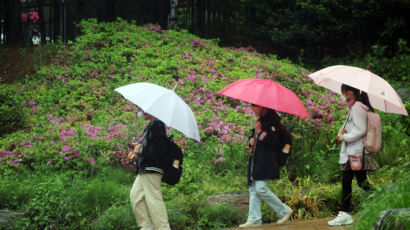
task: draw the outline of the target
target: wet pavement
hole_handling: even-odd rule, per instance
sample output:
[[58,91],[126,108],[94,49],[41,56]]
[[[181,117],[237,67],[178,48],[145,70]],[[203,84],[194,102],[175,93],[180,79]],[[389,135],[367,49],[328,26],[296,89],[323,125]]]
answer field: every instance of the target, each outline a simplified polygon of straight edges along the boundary
[[[254,228],[249,228],[249,230],[317,230],[321,229],[328,230],[347,230],[349,226],[344,226],[332,227],[328,226],[327,221],[328,221],[334,218],[333,216],[332,218],[318,219],[314,220],[298,221],[289,221],[282,225],[268,224],[264,224],[260,227]],[[223,229],[226,230],[242,230],[239,228],[226,228],[228,229]]]

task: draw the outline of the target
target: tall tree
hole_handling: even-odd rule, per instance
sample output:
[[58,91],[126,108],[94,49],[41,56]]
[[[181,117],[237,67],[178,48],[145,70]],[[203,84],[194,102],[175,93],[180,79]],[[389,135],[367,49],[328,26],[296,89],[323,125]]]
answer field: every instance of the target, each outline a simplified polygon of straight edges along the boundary
[[22,43],[24,38],[23,35],[21,18],[20,13],[21,15],[21,9],[20,0],[7,0],[6,2],[5,23],[5,30],[6,42],[10,44],[13,44]]

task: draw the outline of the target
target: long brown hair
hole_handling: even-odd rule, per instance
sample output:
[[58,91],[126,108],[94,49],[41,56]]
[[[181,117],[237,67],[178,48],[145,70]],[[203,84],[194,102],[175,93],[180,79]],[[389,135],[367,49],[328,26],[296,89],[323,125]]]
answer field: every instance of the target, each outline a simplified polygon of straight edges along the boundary
[[369,98],[367,93],[358,89],[345,84],[342,84],[341,89],[342,94],[343,92],[352,91],[354,95],[355,99],[355,101],[359,101],[368,106],[369,110],[373,112],[374,112],[374,110],[370,103]]
[[276,112],[275,110],[267,108],[263,108],[266,109],[266,113],[262,116],[259,119],[259,120],[262,124],[262,130],[266,130],[264,131],[270,130],[270,127],[274,126],[276,130],[280,130],[281,129],[281,125],[280,118]]

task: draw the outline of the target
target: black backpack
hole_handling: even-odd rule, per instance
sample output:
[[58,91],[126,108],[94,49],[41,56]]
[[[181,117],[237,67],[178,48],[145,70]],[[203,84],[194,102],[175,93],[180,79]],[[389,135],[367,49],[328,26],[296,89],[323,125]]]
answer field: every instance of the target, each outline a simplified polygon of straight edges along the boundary
[[[281,152],[280,150],[277,158],[279,167],[283,167],[285,165],[288,158],[290,156],[292,143],[292,135],[286,130],[284,126],[281,126],[280,133],[281,133],[282,145]],[[288,152],[284,151],[286,145],[289,145]]]
[[[167,156],[165,158],[166,165],[164,169],[164,173],[162,179],[162,181],[170,185],[174,185],[178,183],[182,174],[183,168],[182,169],[183,159],[183,154],[181,149],[173,140],[173,136],[171,136],[167,138],[168,146]],[[175,160],[179,161],[179,164],[174,166],[174,162]]]

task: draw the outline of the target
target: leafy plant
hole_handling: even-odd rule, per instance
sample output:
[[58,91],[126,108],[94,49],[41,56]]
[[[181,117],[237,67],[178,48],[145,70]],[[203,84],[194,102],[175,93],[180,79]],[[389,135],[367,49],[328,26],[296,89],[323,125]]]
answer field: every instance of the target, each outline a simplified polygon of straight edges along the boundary
[[[2,89],[10,88],[18,92],[25,117],[25,128],[0,137],[0,206],[6,208],[24,210],[28,215],[19,221],[19,228],[53,228],[64,229],[132,227],[136,225],[129,207],[129,191],[135,176],[135,162],[127,159],[128,149],[126,142],[140,139],[146,123],[136,117],[134,105],[115,93],[114,88],[131,83],[149,81],[170,88],[176,86],[175,90],[191,107],[197,119],[202,143],[191,141],[177,131],[167,127],[168,134],[173,134],[184,151],[184,171],[180,183],[174,186],[163,185],[161,189],[173,229],[206,229],[236,225],[244,219],[226,204],[211,208],[206,201],[208,196],[219,193],[247,191],[246,173],[249,156],[245,141],[256,119],[248,104],[221,96],[216,93],[230,83],[243,78],[271,78],[295,92],[305,103],[313,119],[297,119],[294,115],[280,114],[283,123],[294,137],[292,154],[281,174],[281,178],[270,185],[272,190],[290,206],[299,210],[292,218],[303,219],[327,216],[337,211],[340,194],[338,155],[340,148],[332,142],[347,113],[338,96],[312,83],[308,75],[309,71],[286,60],[278,60],[276,56],[265,56],[251,48],[219,47],[214,40],[204,40],[185,31],[165,31],[155,25],[136,26],[121,19],[108,23],[97,23],[96,18],[79,22],[82,35],[66,44],[59,43],[48,50],[52,55],[45,65],[38,66],[36,73],[28,77],[24,82],[2,85]],[[408,160],[408,118],[382,114],[385,147],[376,158],[382,166],[399,166]],[[389,180],[396,180],[405,172],[401,169],[386,175],[376,173],[370,180],[376,187],[381,187]],[[264,221],[271,222],[276,220],[272,211],[264,205]],[[356,210],[360,199],[367,195],[354,188],[354,202]],[[123,214],[124,219],[116,219]]]
[[6,134],[11,133],[23,127],[24,125],[24,118],[25,114],[24,113],[22,104],[22,100],[20,96],[13,87],[1,84],[0,87],[0,137]]
[[[405,177],[403,173],[404,177],[400,179],[397,183],[389,183],[386,187],[380,188],[374,192],[364,201],[362,203],[360,207],[360,211],[358,212],[359,220],[354,224],[355,229],[370,229],[373,225],[380,213],[385,210],[389,209],[404,208],[408,208],[410,204],[410,199],[408,191],[409,183],[410,179],[407,174]],[[403,229],[405,229],[410,226],[408,221],[404,221],[405,225]],[[408,170],[408,164],[401,169]],[[392,222],[391,225],[395,225]]]

